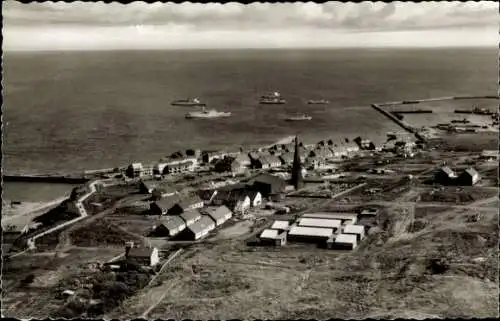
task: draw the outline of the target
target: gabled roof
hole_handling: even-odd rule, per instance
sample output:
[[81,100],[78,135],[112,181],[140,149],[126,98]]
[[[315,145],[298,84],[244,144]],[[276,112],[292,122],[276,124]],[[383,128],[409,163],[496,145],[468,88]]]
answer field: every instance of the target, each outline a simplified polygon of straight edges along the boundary
[[247,163],[251,161],[249,156],[247,155],[249,154],[241,153],[236,157],[236,159],[237,161],[244,164],[245,163]]
[[169,231],[175,229],[179,229],[185,226],[185,222],[178,216],[168,216],[166,217],[161,219],[161,223],[160,224],[165,226]]
[[281,163],[280,159],[276,156],[272,155],[268,155],[264,156],[261,156],[259,159],[260,163],[263,164],[272,164]]
[[285,162],[293,162],[294,158],[294,153],[292,152],[287,152],[287,153],[280,155],[280,158]]
[[440,170],[446,174],[450,177],[453,177],[457,175],[455,173],[450,167],[446,166],[445,166],[440,169]]
[[220,219],[224,219],[226,215],[230,213],[232,214],[232,211],[228,208],[225,206],[218,206],[220,207],[212,208],[206,208],[205,210],[206,214],[213,218],[216,221]]
[[286,181],[281,178],[277,176],[265,173],[263,173],[254,178],[253,181],[256,183],[262,183],[274,185],[285,185],[286,183]]
[[246,194],[247,194],[251,201],[255,201],[254,200],[260,192],[256,190],[250,189],[248,190],[247,190]]
[[151,257],[152,253],[155,248],[143,247],[133,247],[135,248],[131,248],[128,254],[129,257],[136,257],[147,258]]
[[183,208],[185,208],[198,203],[203,202],[203,201],[198,195],[194,194],[190,194],[182,197],[180,203],[179,201],[179,205]]
[[478,176],[479,176],[479,173],[473,168],[468,168],[461,174],[464,175],[470,175],[471,177]]
[[185,221],[195,220],[201,217],[201,213],[197,211],[186,211],[179,215]]
[[177,194],[173,194],[175,195],[168,196],[159,200],[155,202],[157,206],[163,209],[167,210],[171,209],[174,205],[179,204],[181,200],[179,196]]
[[202,232],[206,230],[211,230],[215,228],[215,224],[212,219],[208,216],[206,215],[202,215],[202,217],[197,221],[187,227],[187,229],[191,231],[195,234]]

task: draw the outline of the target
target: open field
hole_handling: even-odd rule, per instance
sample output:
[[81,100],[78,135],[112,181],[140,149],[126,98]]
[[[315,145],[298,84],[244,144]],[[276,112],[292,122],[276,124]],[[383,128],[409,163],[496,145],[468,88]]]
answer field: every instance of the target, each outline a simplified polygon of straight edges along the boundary
[[[107,247],[91,248],[71,247],[60,253],[35,253],[22,255],[4,262],[3,280],[4,284],[2,296],[3,305],[2,310],[3,316],[21,318],[45,318],[65,303],[58,298],[62,290],[58,285],[61,281],[83,271],[88,271],[90,263],[104,262],[123,252],[123,246],[118,247]],[[22,286],[19,282],[29,275],[35,275],[33,283]]]

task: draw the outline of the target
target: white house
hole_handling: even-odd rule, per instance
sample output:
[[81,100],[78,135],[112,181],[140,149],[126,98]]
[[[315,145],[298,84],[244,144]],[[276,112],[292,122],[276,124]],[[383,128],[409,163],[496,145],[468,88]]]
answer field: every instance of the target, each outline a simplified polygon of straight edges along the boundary
[[262,202],[262,196],[260,192],[258,191],[251,190],[247,192],[250,199],[251,205],[251,207],[257,207],[261,206]]
[[334,244],[333,244],[335,248],[340,249],[347,249],[354,250],[357,246],[357,236],[353,234],[338,234],[335,238]]

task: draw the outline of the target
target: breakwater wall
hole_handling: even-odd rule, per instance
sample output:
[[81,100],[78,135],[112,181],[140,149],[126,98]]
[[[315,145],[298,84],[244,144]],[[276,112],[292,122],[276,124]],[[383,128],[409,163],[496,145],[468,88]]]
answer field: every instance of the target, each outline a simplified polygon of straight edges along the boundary
[[377,104],[372,104],[371,106],[376,110],[378,111],[390,119],[402,128],[407,131],[411,133],[416,135],[418,139],[423,139],[417,132],[416,130],[404,122],[399,119],[390,112],[385,110],[382,108]]
[[82,175],[80,176],[55,175],[29,174],[11,174],[7,175],[3,175],[2,178],[4,182],[27,182],[54,183],[75,184],[82,184],[88,182],[90,179]]

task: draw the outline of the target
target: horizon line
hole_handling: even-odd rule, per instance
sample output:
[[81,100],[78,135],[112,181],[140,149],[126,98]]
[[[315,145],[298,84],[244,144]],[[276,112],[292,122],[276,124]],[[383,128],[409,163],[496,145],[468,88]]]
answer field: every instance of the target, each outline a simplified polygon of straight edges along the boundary
[[485,49],[490,48],[499,50],[499,45],[475,45],[469,46],[465,45],[461,46],[457,45],[429,46],[346,46],[316,47],[244,47],[225,47],[173,48],[96,48],[52,49],[12,49],[2,48],[4,53],[18,53],[57,52],[93,52],[126,51],[221,51],[254,50],[350,50],[354,49],[363,50],[387,50],[410,49],[424,49],[428,50],[437,49]]

